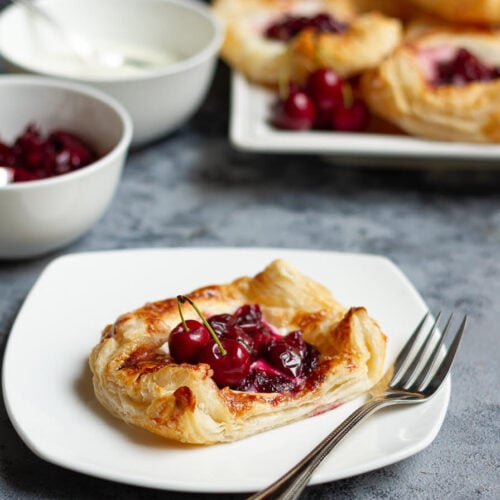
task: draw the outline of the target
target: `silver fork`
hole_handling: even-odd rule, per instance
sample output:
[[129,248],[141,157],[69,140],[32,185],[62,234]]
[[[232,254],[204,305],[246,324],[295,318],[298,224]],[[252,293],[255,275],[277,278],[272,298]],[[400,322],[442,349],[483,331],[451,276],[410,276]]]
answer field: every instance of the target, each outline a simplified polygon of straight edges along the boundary
[[251,496],[247,500],[259,500],[273,498],[284,500],[297,499],[307,484],[314,471],[338,443],[358,424],[379,409],[392,405],[421,403],[430,399],[440,387],[449,371],[466,326],[467,316],[464,317],[452,340],[445,356],[442,356],[443,341],[450,328],[452,317],[451,314],[441,334],[437,328],[441,313],[439,313],[422,340],[421,339],[429,314],[424,316],[388,371],[381,380],[370,392],[370,399],[356,410],[295,466],[267,488]]

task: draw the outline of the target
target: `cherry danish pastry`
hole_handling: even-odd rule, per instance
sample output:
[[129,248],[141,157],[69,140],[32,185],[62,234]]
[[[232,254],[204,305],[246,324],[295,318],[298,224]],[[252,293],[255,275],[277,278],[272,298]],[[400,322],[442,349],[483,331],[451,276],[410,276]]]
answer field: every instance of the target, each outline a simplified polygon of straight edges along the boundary
[[400,21],[375,12],[371,12],[358,15],[353,4],[347,0],[214,0],[213,7],[226,26],[226,38],[220,53],[229,65],[241,72],[251,81],[265,85],[276,86],[285,77],[300,83],[307,75],[319,67],[331,67],[340,77],[350,77],[375,66],[399,44],[402,30]]
[[305,276],[284,260],[276,260],[254,277],[241,277],[228,284],[200,288],[187,295],[150,303],[134,311],[122,315],[103,331],[101,340],[89,356],[96,398],[116,417],[164,437],[187,443],[206,444],[235,440],[329,410],[370,389],[382,376],[386,339],[379,327],[362,307],[347,309],[336,301],[327,289]]
[[406,132],[429,139],[479,143],[500,142],[500,31],[447,28],[437,28],[426,32],[400,47],[376,69],[366,73],[362,78],[361,85],[364,97],[371,111],[397,125]]
[[414,4],[424,9],[431,14],[436,15],[448,21],[462,23],[496,24],[500,22],[500,0],[412,0]]

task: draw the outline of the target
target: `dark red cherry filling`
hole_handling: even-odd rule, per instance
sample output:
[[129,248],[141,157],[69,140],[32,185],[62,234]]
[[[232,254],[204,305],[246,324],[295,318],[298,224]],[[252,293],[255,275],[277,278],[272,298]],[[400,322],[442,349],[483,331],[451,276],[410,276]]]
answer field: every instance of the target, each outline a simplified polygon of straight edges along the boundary
[[348,25],[341,21],[326,13],[320,13],[311,17],[287,15],[280,19],[266,28],[265,35],[267,38],[277,40],[288,41],[295,36],[301,31],[307,28],[312,28],[320,32],[335,33],[342,33],[348,29]]
[[292,392],[296,390],[297,385],[295,381],[281,374],[265,369],[254,369],[249,374],[235,389],[246,392],[285,392],[289,391]]
[[56,176],[79,169],[93,162],[97,159],[96,153],[78,137],[64,130],[53,130],[46,138],[34,124],[30,124],[11,146],[0,142],[0,166],[12,168],[13,182],[37,180]]
[[259,304],[248,304],[241,307],[232,314],[220,314],[209,317],[205,320],[216,336],[220,344],[214,340],[205,325],[201,322],[193,320],[182,321],[172,331],[169,338],[170,354],[176,362],[198,363],[202,362],[210,365],[214,373],[213,378],[219,387],[229,386],[237,390],[251,392],[274,392],[297,391],[302,387],[307,377],[319,363],[319,352],[315,347],[305,342],[300,331],[295,331],[281,337],[264,319]]
[[464,85],[468,83],[482,81],[491,81],[500,78],[500,67],[491,66],[486,64],[479,59],[466,49],[460,48],[451,60],[439,62],[436,68],[437,73],[434,79],[431,83],[437,86],[448,85]]

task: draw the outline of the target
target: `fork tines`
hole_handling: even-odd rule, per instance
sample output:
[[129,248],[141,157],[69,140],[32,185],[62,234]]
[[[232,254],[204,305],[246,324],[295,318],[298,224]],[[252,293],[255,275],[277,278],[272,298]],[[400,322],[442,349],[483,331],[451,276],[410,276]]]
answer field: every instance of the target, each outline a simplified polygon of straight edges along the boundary
[[442,331],[437,328],[441,317],[440,311],[427,332],[425,327],[429,318],[429,312],[424,316],[401,351],[394,365],[394,372],[390,385],[396,384],[408,391],[433,392],[440,386],[451,366],[466,326],[467,316],[464,317],[446,353],[443,347],[445,337],[452,328],[453,312],[449,317]]

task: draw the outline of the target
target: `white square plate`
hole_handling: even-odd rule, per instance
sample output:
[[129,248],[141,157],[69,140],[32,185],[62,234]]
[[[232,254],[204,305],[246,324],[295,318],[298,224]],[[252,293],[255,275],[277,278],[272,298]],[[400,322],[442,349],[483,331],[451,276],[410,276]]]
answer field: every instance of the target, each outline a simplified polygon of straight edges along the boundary
[[[425,140],[405,135],[370,133],[342,133],[331,131],[289,131],[276,129],[268,124],[269,110],[275,94],[267,89],[250,84],[241,74],[233,71],[231,79],[231,97],[230,138],[233,145],[241,150],[272,153],[313,153],[352,158],[371,159],[411,159],[416,161],[429,160],[441,160],[440,166],[455,166],[459,163],[467,163],[486,164],[490,167],[500,168],[500,145],[454,143]],[[413,164],[401,161],[398,164],[402,169]],[[455,161],[447,165],[451,160]]]
[[[392,362],[412,330],[426,311],[426,306],[411,284],[393,263],[382,257],[370,255],[278,249],[149,249],[73,254],[56,259],[44,271],[24,302],[10,334],[3,363],[3,391],[8,414],[22,439],[40,457],[64,467],[106,479],[154,488],[199,492],[242,492],[261,489],[292,466],[364,400],[359,398],[332,411],[233,443],[208,446],[190,446],[177,444],[125,424],[109,415],[94,398],[87,358],[92,348],[99,341],[102,328],[123,313],[152,300],[158,300],[186,292],[203,285],[227,282],[241,275],[254,275],[275,258],[284,258],[308,275],[330,288],[338,300],[347,306],[365,306],[371,316],[377,320],[388,337],[387,365]],[[439,430],[445,415],[450,393],[449,377],[439,393],[425,404],[378,413],[365,422],[332,453],[313,476],[312,483],[322,483],[366,472],[393,463],[418,452],[431,443]]]

